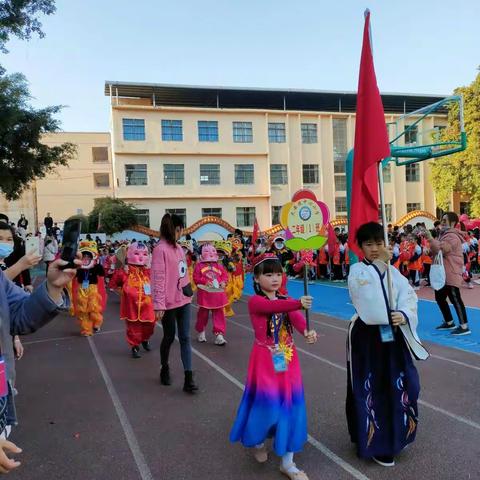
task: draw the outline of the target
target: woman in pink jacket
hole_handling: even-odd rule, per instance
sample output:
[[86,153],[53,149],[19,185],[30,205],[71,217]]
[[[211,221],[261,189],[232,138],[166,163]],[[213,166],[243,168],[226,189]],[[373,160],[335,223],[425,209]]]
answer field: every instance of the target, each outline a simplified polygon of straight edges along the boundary
[[160,380],[163,385],[171,385],[171,380],[169,366],[169,354],[171,345],[175,338],[175,323],[177,324],[181,353],[181,357],[185,373],[185,378],[183,390],[189,393],[193,393],[198,389],[193,380],[191,361],[190,322],[191,313],[190,308],[193,293],[190,284],[186,259],[183,250],[177,243],[184,227],[182,219],[175,215],[165,214],[162,219],[160,230],[160,241],[153,251],[151,271],[153,300],[156,320],[157,322],[161,320],[164,334],[160,347],[161,365]]
[[[451,334],[457,336],[469,335],[471,331],[468,326],[468,321],[465,306],[461,297],[460,288],[462,284],[463,263],[463,248],[464,236],[461,231],[455,228],[459,220],[458,215],[454,212],[447,212],[442,216],[441,229],[438,239],[433,239],[428,229],[426,232],[427,239],[430,241],[431,251],[434,256],[441,250],[444,258],[444,265],[446,276],[446,283],[443,288],[435,292],[435,298],[444,318],[444,322],[435,329],[443,331],[451,330]],[[454,307],[458,317],[460,325],[456,326],[446,299],[448,298]]]

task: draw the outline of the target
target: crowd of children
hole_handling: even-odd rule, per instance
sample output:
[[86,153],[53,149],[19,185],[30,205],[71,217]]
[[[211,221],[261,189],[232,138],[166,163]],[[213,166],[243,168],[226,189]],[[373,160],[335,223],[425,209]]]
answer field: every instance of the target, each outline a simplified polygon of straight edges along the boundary
[[[189,323],[191,297],[196,290],[197,316],[195,326],[198,342],[205,343],[210,313],[215,346],[227,345],[227,317],[234,315],[233,305],[242,296],[246,272],[252,272],[255,293],[248,303],[255,339],[250,357],[246,386],[230,436],[231,440],[252,449],[254,458],[262,463],[268,460],[267,439],[273,438],[273,451],[281,458],[280,471],[292,480],[308,480],[307,476],[293,461],[294,453],[301,451],[307,439],[307,423],[302,377],[293,336],[295,329],[309,344],[317,341],[316,331],[309,329],[300,311],[311,307],[313,298],[306,296],[297,301],[287,296],[287,277],[298,278],[308,275],[308,281],[320,279],[336,282],[348,280],[351,298],[357,314],[349,329],[347,416],[349,432],[361,458],[370,458],[384,466],[394,466],[394,457],[415,439],[418,422],[418,398],[420,383],[412,358],[426,359],[428,355],[416,333],[416,294],[423,279],[428,286],[431,261],[430,242],[441,232],[439,223],[427,232],[424,224],[405,225],[402,229],[389,225],[389,250],[383,243],[383,228],[375,223],[363,225],[356,239],[366,258],[350,268],[351,253],[347,234],[336,228],[327,245],[317,251],[294,253],[287,248],[281,235],[259,238],[254,244],[237,231],[225,240],[197,243],[189,237],[179,241],[181,227],[171,224],[171,236],[175,259],[170,266],[165,256],[169,247],[161,233],[161,240],[108,242],[86,240],[79,243],[82,262],[71,285],[72,313],[79,320],[81,336],[91,336],[100,330],[106,305],[107,289],[120,295],[120,319],[125,322],[127,343],[134,359],[141,358],[140,345],[148,353],[155,324],[161,322],[164,332],[161,349],[161,384],[172,384],[168,363],[170,346],[175,336],[175,322],[179,322],[178,331],[185,373],[184,392],[195,393],[198,389],[192,375]],[[479,230],[467,231],[460,225],[464,262],[464,282],[472,289],[472,274],[479,269]],[[385,299],[380,288],[370,286],[384,282],[386,269],[392,269],[394,306],[390,320],[380,306]],[[382,435],[382,427],[396,431],[395,439]],[[376,377],[382,380],[375,386]]]

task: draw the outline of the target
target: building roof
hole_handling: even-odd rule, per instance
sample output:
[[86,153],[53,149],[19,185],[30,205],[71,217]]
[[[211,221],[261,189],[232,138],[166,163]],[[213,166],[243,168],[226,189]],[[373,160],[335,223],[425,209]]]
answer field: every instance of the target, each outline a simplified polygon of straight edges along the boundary
[[[110,91],[113,96],[136,98],[155,98],[155,105],[166,106],[212,108],[257,109],[311,111],[350,112],[355,112],[356,106],[356,93],[345,91],[332,91],[228,87],[176,85],[145,83],[105,81],[105,96],[110,96]],[[384,109],[386,113],[409,113],[436,102],[448,96],[424,94],[392,93],[382,93]]]

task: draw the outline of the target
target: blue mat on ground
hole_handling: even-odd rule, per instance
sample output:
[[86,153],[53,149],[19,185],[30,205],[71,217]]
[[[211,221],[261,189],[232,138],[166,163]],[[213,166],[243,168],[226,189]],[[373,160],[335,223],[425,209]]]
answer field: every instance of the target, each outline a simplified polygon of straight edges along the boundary
[[[418,332],[421,339],[449,347],[480,354],[480,309],[475,307],[467,307],[467,314],[472,335],[460,337],[454,337],[448,332],[435,331],[435,327],[441,323],[442,317],[436,302],[428,300],[419,299],[419,325]],[[336,284],[316,283],[309,286],[309,292],[314,298],[312,312],[326,315],[345,320],[349,320],[355,312],[353,307],[345,284]],[[299,298],[304,293],[303,280],[288,280],[288,294],[295,298]],[[252,278],[248,273],[245,282],[244,294],[249,295],[254,294]],[[456,315],[451,306],[454,320]]]

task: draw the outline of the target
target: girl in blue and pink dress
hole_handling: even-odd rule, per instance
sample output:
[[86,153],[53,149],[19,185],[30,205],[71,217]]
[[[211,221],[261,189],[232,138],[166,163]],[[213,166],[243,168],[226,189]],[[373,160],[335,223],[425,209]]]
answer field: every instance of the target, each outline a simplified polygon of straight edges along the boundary
[[302,377],[299,362],[292,335],[294,328],[306,338],[307,343],[315,343],[317,339],[316,331],[306,329],[306,321],[300,310],[311,308],[312,297],[304,296],[298,301],[277,294],[282,282],[283,267],[274,254],[263,254],[254,261],[254,278],[256,295],[251,297],[248,305],[255,336],[255,341],[250,357],[246,386],[230,436],[232,442],[240,441],[246,447],[254,448],[254,456],[258,462],[265,462],[268,456],[265,444],[265,439],[273,437],[273,451],[282,458],[280,471],[292,480],[308,480],[307,474],[297,469],[293,460],[293,454],[302,450],[307,438],[307,421]]

